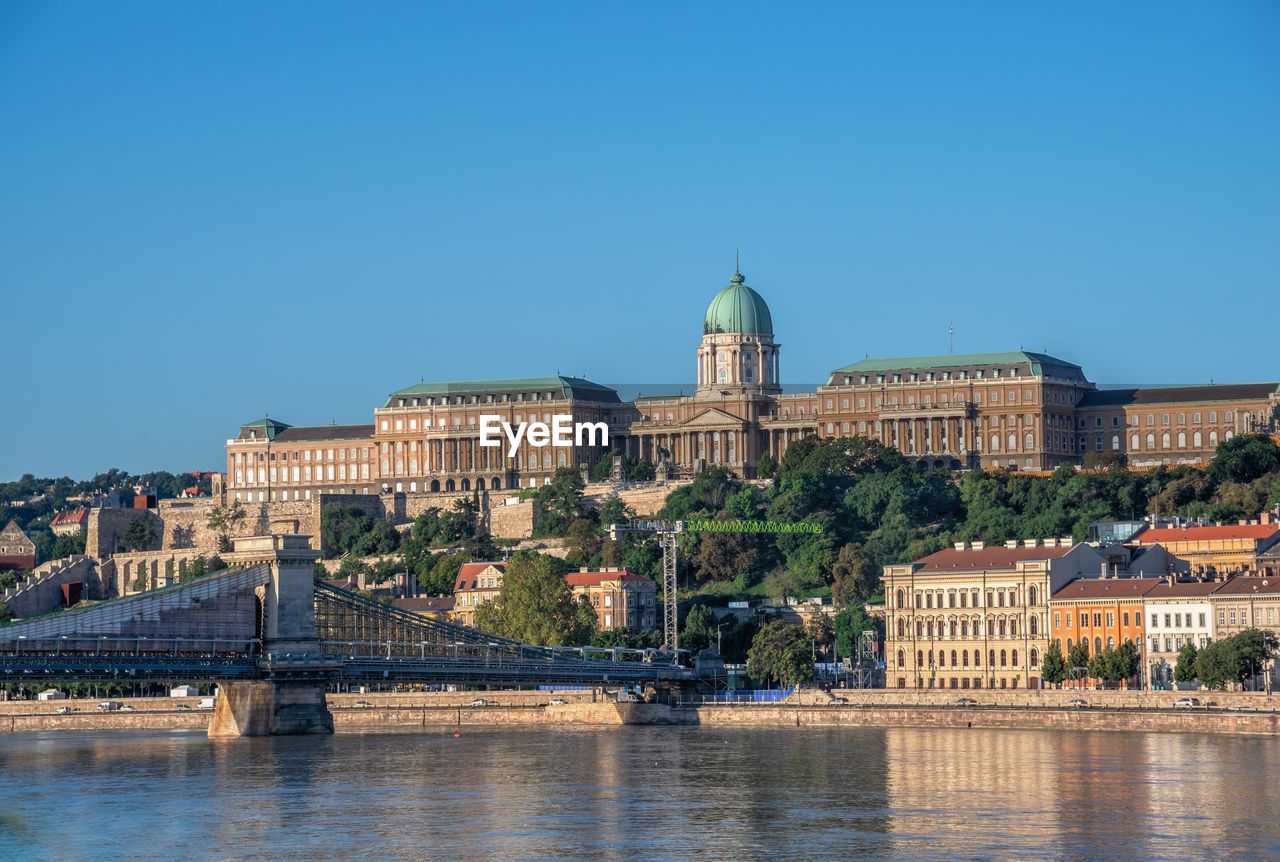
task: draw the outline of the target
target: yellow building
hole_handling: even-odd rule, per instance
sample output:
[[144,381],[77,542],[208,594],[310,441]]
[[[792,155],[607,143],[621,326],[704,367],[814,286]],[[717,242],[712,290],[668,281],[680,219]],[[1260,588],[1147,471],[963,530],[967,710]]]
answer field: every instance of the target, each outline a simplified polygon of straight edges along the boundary
[[1257,574],[1261,572],[1261,558],[1265,552],[1280,544],[1280,524],[1270,513],[1264,513],[1260,519],[1232,525],[1155,528],[1144,530],[1132,538],[1128,544],[1144,547],[1160,545],[1177,557],[1187,561],[1191,566],[1192,573],[1198,576],[1212,575]]
[[1049,640],[1048,598],[1071,579],[1099,575],[1107,562],[1093,547],[1066,539],[1022,540],[989,546],[981,542],[961,543],[908,564],[884,568],[886,632],[886,686],[901,688],[1040,688],[1041,661]]

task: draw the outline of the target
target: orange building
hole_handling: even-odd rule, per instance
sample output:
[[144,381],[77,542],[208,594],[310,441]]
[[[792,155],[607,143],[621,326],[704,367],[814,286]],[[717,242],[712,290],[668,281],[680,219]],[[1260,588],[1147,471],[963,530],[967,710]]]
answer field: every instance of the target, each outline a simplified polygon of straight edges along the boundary
[[1058,644],[1065,658],[1073,646],[1084,640],[1088,645],[1090,657],[1107,649],[1112,649],[1129,640],[1139,649],[1140,667],[1146,667],[1146,644],[1144,634],[1144,603],[1146,594],[1164,581],[1157,578],[1110,578],[1075,579],[1054,593],[1049,601],[1050,635],[1052,641]]

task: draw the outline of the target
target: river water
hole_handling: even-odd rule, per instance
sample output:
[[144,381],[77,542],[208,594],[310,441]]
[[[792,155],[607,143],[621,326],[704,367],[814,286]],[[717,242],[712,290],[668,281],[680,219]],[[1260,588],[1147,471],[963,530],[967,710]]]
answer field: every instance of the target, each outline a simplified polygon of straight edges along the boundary
[[1280,740],[1202,735],[943,729],[740,729],[627,727],[619,729],[469,729],[456,740],[449,731],[210,741],[200,734],[17,735],[0,738],[0,860],[241,859],[291,860],[672,859],[1280,859]]

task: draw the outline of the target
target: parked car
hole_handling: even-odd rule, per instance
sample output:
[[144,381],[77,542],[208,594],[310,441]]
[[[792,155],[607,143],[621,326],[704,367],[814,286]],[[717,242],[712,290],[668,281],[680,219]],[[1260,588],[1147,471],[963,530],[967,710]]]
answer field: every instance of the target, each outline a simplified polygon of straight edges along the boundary
[[356,701],[354,705],[357,708],[369,708],[373,705],[369,701],[361,699]]
[[215,708],[215,697],[204,697],[199,702],[197,708],[202,710]]
[[174,708],[178,711],[191,711],[191,705],[184,703],[178,705]]
[[1076,697],[1078,698],[1073,698],[1067,701],[1066,706],[1069,708],[1075,708],[1080,709],[1089,707],[1089,703],[1082,698]]
[[556,698],[549,701],[550,705],[567,705],[567,701],[560,698]]
[[975,699],[967,697],[961,697],[955,701],[953,705],[957,707],[970,707],[977,706],[977,702]]
[[56,714],[62,715],[69,714],[71,711],[70,707],[65,705],[57,707]]
[[1200,707],[1201,702],[1198,698],[1187,696],[1183,696],[1175,700],[1173,705],[1175,709],[1188,709]]
[[482,698],[474,698],[469,704],[474,707],[478,707],[487,706],[488,702]]
[[121,704],[119,702],[111,701],[105,701],[98,704],[97,709],[102,712],[117,711],[121,708]]
[[124,712],[134,712],[137,710],[131,705],[126,704],[121,706],[119,711]]

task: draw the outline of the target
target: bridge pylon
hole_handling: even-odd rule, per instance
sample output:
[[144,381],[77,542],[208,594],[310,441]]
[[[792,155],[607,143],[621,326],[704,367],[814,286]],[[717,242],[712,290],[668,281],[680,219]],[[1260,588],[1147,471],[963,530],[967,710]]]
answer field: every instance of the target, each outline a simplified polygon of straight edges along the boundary
[[333,733],[333,717],[326,704],[325,681],[339,665],[321,652],[317,636],[314,602],[314,567],[321,554],[311,549],[307,535],[282,534],[234,539],[234,550],[221,556],[230,564],[248,566],[266,565],[270,571],[270,580],[260,590],[263,681],[221,683],[208,733],[211,738],[300,734]]

